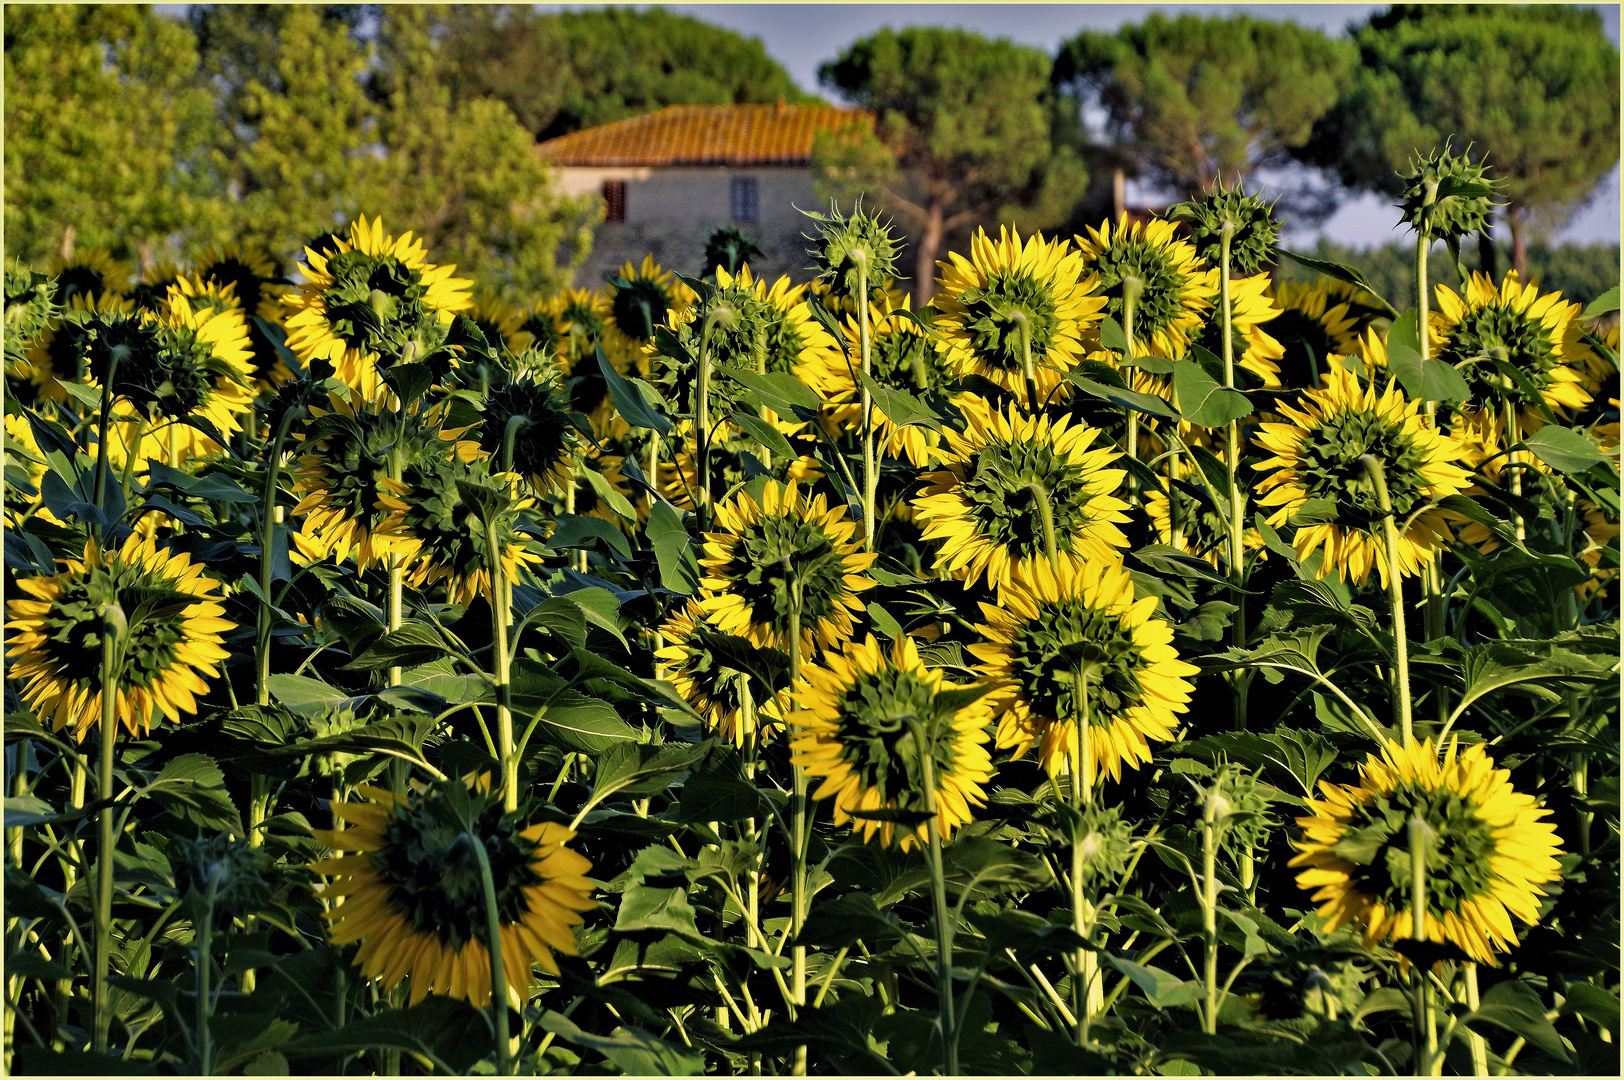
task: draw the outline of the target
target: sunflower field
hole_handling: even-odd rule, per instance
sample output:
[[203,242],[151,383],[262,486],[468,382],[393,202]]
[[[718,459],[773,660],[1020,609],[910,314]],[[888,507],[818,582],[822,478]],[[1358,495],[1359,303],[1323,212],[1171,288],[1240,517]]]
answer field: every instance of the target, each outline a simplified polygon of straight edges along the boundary
[[[1269,204],[1223,184],[1158,219],[1109,221],[1072,238],[980,233],[943,263],[930,307],[896,279],[901,238],[871,213],[811,214],[807,281],[753,277],[742,237],[715,237],[701,278],[643,263],[522,309],[484,298],[412,238],[365,217],[309,243],[296,270],[242,245],[133,277],[99,251],[5,272],[5,1064],[12,1074],[1616,1074],[1619,1064],[1619,421],[1617,288],[1586,306],[1511,275],[1426,282],[1427,252],[1481,230],[1497,196],[1478,165],[1444,152],[1415,161],[1402,206],[1423,278],[1415,296],[1381,298],[1355,270],[1281,250]],[[1277,286],[1269,268],[1289,258],[1321,276]]]

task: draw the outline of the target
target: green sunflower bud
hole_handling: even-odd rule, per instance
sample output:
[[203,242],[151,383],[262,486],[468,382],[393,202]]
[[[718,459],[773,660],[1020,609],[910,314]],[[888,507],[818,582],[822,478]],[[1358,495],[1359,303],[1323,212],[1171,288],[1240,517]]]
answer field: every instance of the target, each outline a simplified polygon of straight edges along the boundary
[[1080,855],[1080,868],[1085,878],[1092,881],[1112,879],[1123,870],[1131,853],[1132,825],[1123,819],[1119,806],[1092,803],[1080,809],[1064,804],[1057,805],[1056,811],[1067,839]]
[[210,918],[216,929],[229,926],[232,921],[253,912],[269,900],[271,888],[267,877],[271,860],[265,850],[252,848],[244,841],[228,834],[218,834],[202,839],[176,841],[169,850],[178,888],[194,922]]
[[1244,195],[1239,184],[1227,190],[1219,179],[1203,199],[1184,202],[1170,208],[1167,217],[1186,220],[1191,242],[1201,258],[1216,267],[1221,263],[1224,233],[1227,229],[1230,237],[1230,272],[1233,277],[1246,277],[1256,274],[1272,262],[1280,225],[1272,217],[1274,203],[1265,204],[1259,194]]
[[861,292],[860,283],[865,272],[869,302],[879,302],[884,295],[886,283],[897,276],[897,263],[900,247],[888,224],[881,222],[877,215],[863,214],[859,200],[849,218],[842,215],[834,203],[828,216],[811,210],[802,212],[819,226],[810,252],[817,278],[829,285],[831,294],[839,298],[854,298]]
[[5,268],[4,333],[4,356],[8,368],[21,367],[27,363],[27,350],[45,331],[49,321],[60,312],[53,298],[56,287],[54,279],[28,268],[13,259]]
[[1262,793],[1254,776],[1234,764],[1223,764],[1216,769],[1209,783],[1203,787],[1194,784],[1203,819],[1216,825],[1224,845],[1240,848],[1256,847],[1263,843],[1269,829],[1274,823],[1268,813],[1268,800]]
[[1501,204],[1493,201],[1497,182],[1487,177],[1485,164],[1472,162],[1468,156],[1451,154],[1447,141],[1444,148],[1429,156],[1415,158],[1408,173],[1401,176],[1406,183],[1400,205],[1406,222],[1416,231],[1436,239],[1457,239],[1489,229],[1493,210]]
[[743,231],[734,226],[725,226],[714,231],[707,240],[704,255],[705,260],[704,273],[707,277],[713,276],[718,266],[732,275],[736,276],[742,267],[752,259],[760,256],[764,253]]

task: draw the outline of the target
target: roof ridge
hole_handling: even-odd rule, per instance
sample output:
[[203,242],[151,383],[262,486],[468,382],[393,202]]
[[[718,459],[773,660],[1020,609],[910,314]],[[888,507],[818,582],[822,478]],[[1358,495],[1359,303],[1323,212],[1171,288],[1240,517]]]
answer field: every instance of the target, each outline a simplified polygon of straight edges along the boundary
[[872,121],[869,113],[816,102],[790,104],[781,102],[720,104],[680,103],[559,136],[536,145],[537,154],[561,165],[594,166],[649,166],[695,164],[728,165],[793,165],[809,163],[816,132],[839,128],[848,119],[868,126]]

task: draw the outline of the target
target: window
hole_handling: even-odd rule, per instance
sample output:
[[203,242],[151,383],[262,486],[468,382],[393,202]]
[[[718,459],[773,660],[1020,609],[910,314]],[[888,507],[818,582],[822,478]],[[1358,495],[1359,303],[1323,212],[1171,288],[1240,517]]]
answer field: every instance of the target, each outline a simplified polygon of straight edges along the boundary
[[757,222],[759,217],[759,191],[757,179],[752,177],[740,177],[731,179],[731,213],[733,220],[743,222]]
[[605,180],[602,185],[602,195],[605,202],[605,222],[624,222],[626,218],[626,185],[624,180]]

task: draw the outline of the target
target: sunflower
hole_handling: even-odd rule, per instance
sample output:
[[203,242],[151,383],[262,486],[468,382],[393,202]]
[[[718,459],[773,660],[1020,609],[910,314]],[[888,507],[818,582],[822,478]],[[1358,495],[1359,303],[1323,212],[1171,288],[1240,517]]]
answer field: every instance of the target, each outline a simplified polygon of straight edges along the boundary
[[1036,233],[1022,243],[1018,232],[1001,227],[996,242],[982,229],[972,238],[970,259],[949,252],[950,263],[938,263],[943,272],[935,305],[941,314],[935,325],[947,342],[958,376],[978,375],[1012,393],[1025,395],[1029,354],[1036,392],[1045,399],[1064,382],[1062,372],[1075,368],[1084,356],[1083,334],[1103,318],[1104,298],[1097,294],[1099,282],[1064,240],[1046,240]]
[[533,334],[523,328],[528,312],[493,295],[481,293],[476,295],[468,316],[478,327],[492,348],[499,351],[503,349],[514,356],[523,353],[534,340]]
[[1088,778],[1103,772],[1118,781],[1124,767],[1135,768],[1151,759],[1149,742],[1173,740],[1176,715],[1186,712],[1193,687],[1189,680],[1199,669],[1178,659],[1171,626],[1153,615],[1158,602],[1153,595],[1136,599],[1132,576],[1119,564],[1086,561],[1063,565],[1057,576],[1045,562],[1037,562],[1004,591],[997,606],[981,604],[985,624],[977,628],[985,640],[968,648],[980,662],[979,671],[999,686],[987,699],[992,718],[997,720],[997,747],[1014,749],[1017,759],[1037,745],[1040,761],[1051,775],[1070,774],[1076,762],[1084,689],[1090,728]]
[[852,539],[857,527],[843,506],[830,510],[822,493],[808,500],[795,482],[783,484],[768,479],[755,499],[744,491],[714,506],[716,531],[704,534],[700,604],[708,622],[723,632],[749,639],[754,645],[789,651],[794,598],[798,593],[802,654],[809,656],[815,644],[828,651],[852,636],[855,614],[865,610],[857,594],[876,583],[863,575],[878,556],[860,551]]
[[[658,462],[658,485],[661,495],[679,509],[693,511],[700,487],[699,471],[694,462],[692,421],[678,421],[669,446],[675,449],[670,458]],[[758,444],[730,432],[726,438],[713,442],[710,447],[710,489],[713,494],[730,491],[759,472]],[[822,466],[814,456],[802,455],[792,460],[774,459],[769,471],[772,477],[782,482],[814,483],[823,476]]]
[[175,262],[166,260],[152,264],[141,273],[140,278],[128,292],[139,311],[160,311],[168,292],[184,275],[182,268]]
[[468,281],[454,277],[455,266],[436,266],[426,261],[423,242],[408,232],[397,238],[385,234],[380,218],[369,223],[364,216],[350,226],[347,238],[334,241],[338,251],[329,256],[307,247],[304,284],[281,299],[290,310],[286,320],[288,346],[303,363],[322,358],[333,364],[338,378],[371,401],[388,389],[380,378],[380,363],[387,368],[409,349],[421,346],[418,338],[436,322],[442,328],[471,307]]
[[[703,609],[692,599],[682,608],[674,612],[660,630],[667,644],[655,654],[664,678],[668,678],[681,696],[701,716],[712,731],[742,749],[750,740],[762,741],[778,729],[783,719],[784,691],[774,693],[757,678],[729,665],[727,654],[717,650],[721,635],[705,623]],[[753,706],[754,728],[744,715],[744,689],[748,685]]]
[[[5,437],[14,444],[15,450],[8,446],[5,451],[6,474],[5,479],[3,523],[6,529],[13,529],[24,517],[32,515],[49,524],[64,525],[44,504],[38,488],[47,469],[46,458],[38,443],[29,419],[21,413],[6,413],[3,418]],[[30,488],[34,489],[32,494],[24,494]]]
[[[188,460],[220,453],[222,444],[185,420],[202,420],[228,441],[251,416],[254,401],[250,341],[240,308],[231,295],[188,295],[181,286],[171,287],[162,311],[141,313],[140,320],[150,331],[150,350],[138,359],[118,365],[115,376],[117,397],[109,446],[109,461],[122,468],[140,432],[137,460],[156,458],[177,469]],[[93,350],[89,366],[93,379],[98,383],[104,374]]]
[[647,375],[648,359],[643,347],[653,338],[655,328],[666,325],[671,315],[683,311],[697,299],[692,289],[655,261],[652,255],[646,255],[638,267],[627,261],[618,273],[607,278],[612,316],[604,324],[602,340],[605,353],[620,371],[630,371],[635,364],[640,375]]
[[[490,389],[486,397],[483,418],[477,430],[478,445],[498,470],[518,472],[540,496],[562,489],[571,482],[573,457],[580,437],[552,386],[528,373]],[[510,440],[512,447],[511,471],[508,466],[507,450]]]
[[843,651],[826,653],[820,665],[807,671],[804,686],[790,695],[798,708],[790,713],[792,761],[823,782],[811,794],[815,800],[833,798],[835,827],[856,819],[866,844],[878,832],[882,846],[897,843],[902,851],[927,843],[927,824],[899,828],[894,821],[862,817],[868,813],[890,811],[928,812],[924,758],[910,718],[919,722],[928,750],[938,832],[944,842],[957,827],[973,820],[973,807],[986,804],[981,785],[991,779],[993,769],[987,747],[986,708],[978,701],[961,708],[947,692],[968,689],[945,681],[941,672],[925,666],[911,637],[898,637],[888,654],[870,634],[863,643],[848,642]]
[[334,393],[326,409],[312,407],[309,428],[299,436],[304,447],[295,472],[294,492],[301,498],[293,513],[304,516],[299,530],[292,535],[294,560],[302,564],[330,557],[341,563],[353,552],[358,570],[412,555],[420,543],[403,531],[400,498],[409,491],[393,473],[419,456],[442,457],[455,453],[467,458],[478,457],[478,444],[459,440],[453,448],[444,444],[455,440],[455,433],[438,431],[438,424],[415,409],[401,412],[353,402]]
[[[910,294],[887,295],[882,304],[871,305],[870,326],[871,340],[870,375],[879,385],[917,395],[946,393],[956,382],[954,359],[948,349],[935,341],[906,313],[912,312]],[[847,314],[843,327],[851,355],[827,355],[798,374],[826,401],[834,403],[830,419],[847,430],[856,431],[862,422],[859,349],[861,328],[855,315]],[[931,463],[928,448],[940,441],[933,432],[919,424],[901,428],[876,404],[872,410],[879,447],[920,467]]]
[[1508,770],[1497,769],[1480,742],[1462,750],[1455,739],[1441,755],[1430,739],[1422,743],[1388,743],[1379,756],[1371,753],[1360,769],[1360,783],[1350,786],[1321,781],[1322,800],[1308,800],[1312,815],[1296,819],[1305,833],[1289,866],[1304,868],[1296,879],[1300,888],[1311,890],[1330,931],[1349,923],[1362,929],[1365,946],[1412,937],[1412,860],[1409,844],[1409,820],[1418,816],[1428,826],[1426,935],[1429,941],[1454,943],[1476,962],[1495,964],[1495,954],[1516,946],[1512,915],[1529,926],[1538,923],[1542,885],[1560,879],[1560,849],[1555,826],[1540,820],[1550,814],[1510,785]]
[[484,1007],[491,999],[490,958],[486,946],[486,903],[480,866],[466,836],[483,845],[495,884],[503,966],[511,1006],[522,1007],[535,984],[534,966],[557,976],[555,954],[578,955],[573,928],[584,922],[580,913],[594,909],[591,862],[568,846],[574,831],[552,822],[527,826],[502,812],[501,800],[483,792],[452,794],[449,786],[403,797],[367,784],[356,789],[367,802],[333,802],[332,810],[349,828],[313,831],[318,841],[341,854],[312,863],[313,871],[334,876],[320,894],[340,898],[325,913],[334,945],[362,942],[353,963],[390,990],[410,975],[412,1006],[433,992]]
[[1140,353],[1175,360],[1184,358],[1190,341],[1217,299],[1218,285],[1216,272],[1205,268],[1192,245],[1175,237],[1175,223],[1164,220],[1130,223],[1125,218],[1113,228],[1109,221],[1075,239],[1085,271],[1098,277],[1098,289],[1107,299],[1105,312],[1126,328],[1126,297],[1132,282],[1139,287],[1134,309],[1132,346]]
[[1311,387],[1320,383],[1313,373],[1327,371],[1332,365],[1331,356],[1353,356],[1359,348],[1359,337],[1365,326],[1353,311],[1351,300],[1343,294],[1354,290],[1333,279],[1321,277],[1308,282],[1279,282],[1272,287],[1272,298],[1283,314],[1271,322],[1269,333],[1282,345],[1284,365],[1288,373],[1286,384],[1295,387]]
[[80,383],[84,379],[89,339],[87,327],[96,322],[128,318],[136,314],[133,301],[117,292],[76,292],[65,302],[65,308],[59,316],[49,320],[43,332],[28,349],[26,370],[9,372],[20,378],[27,378],[34,388],[35,398],[65,403],[69,399],[60,382]]
[[108,250],[100,248],[77,248],[67,257],[56,256],[47,261],[45,273],[56,280],[56,303],[66,306],[74,296],[83,296],[88,299],[108,294],[125,294],[130,286],[132,271],[128,264],[114,258]]
[[[598,483],[602,483],[608,490],[626,500],[636,514],[642,508],[642,504],[632,505],[632,489],[624,471],[625,455],[604,452],[593,445],[580,459],[580,464],[573,478],[574,488],[574,513],[595,518],[629,532],[634,531],[637,521],[628,519],[599,491]],[[596,483],[588,473],[596,475]]]
[[1603,550],[1613,547],[1616,562],[1617,540],[1621,532],[1620,524],[1589,500],[1581,498],[1576,501],[1575,508],[1579,515],[1580,530],[1575,540],[1582,538],[1585,545],[1575,555],[1576,560],[1590,570],[1590,577],[1574,587],[1581,600],[1586,600],[1602,589],[1619,574],[1617,567],[1605,567],[1601,565]]
[[117,549],[104,553],[93,540],[87,543],[81,560],[65,560],[63,571],[55,575],[17,578],[16,587],[27,596],[7,600],[10,676],[21,684],[20,696],[58,731],[70,727],[81,742],[101,720],[104,608],[117,604],[125,620],[114,715],[131,734],[145,735],[156,711],[174,722],[197,710],[197,697],[208,694],[207,678],[217,678],[219,663],[229,657],[220,635],[235,625],[224,619],[219,585],[186,555],[159,548],[153,539],[132,535]]
[[491,598],[491,538],[467,499],[474,489],[481,489],[485,503],[502,506],[495,520],[502,575],[507,583],[520,584],[522,570],[539,565],[541,557],[524,546],[517,526],[520,513],[534,505],[535,499],[514,494],[520,478],[513,473],[492,473],[477,458],[477,451],[467,441],[458,441],[449,453],[422,453],[404,467],[399,488],[386,488],[378,497],[379,508],[393,513],[399,533],[411,546],[402,556],[405,583],[419,589],[439,581],[445,584],[448,602],[466,607],[477,597]]
[[[1437,358],[1457,367],[1466,378],[1474,402],[1485,407],[1520,405],[1526,432],[1536,429],[1540,423],[1534,406],[1524,403],[1525,385],[1533,388],[1553,411],[1580,410],[1592,400],[1584,386],[1587,366],[1593,358],[1579,323],[1580,305],[1564,301],[1560,293],[1540,295],[1536,282],[1524,286],[1513,270],[1497,288],[1491,278],[1475,271],[1469,278],[1464,299],[1443,284],[1435,287],[1437,306],[1429,322],[1435,346],[1432,352]],[[1509,366],[1521,378],[1514,378],[1499,365]]]
[[1062,561],[1087,557],[1110,561],[1128,540],[1117,526],[1127,521],[1127,504],[1114,496],[1127,475],[1123,470],[1107,467],[1120,456],[1108,447],[1092,448],[1099,432],[1064,417],[1028,416],[1012,402],[1003,413],[973,394],[964,394],[960,406],[967,423],[965,432],[944,430],[943,469],[924,475],[922,495],[914,502],[925,540],[942,540],[935,567],[973,585],[984,573],[991,588],[999,589],[1035,562],[1048,562],[1043,507],[1045,497],[1050,508],[1057,551]]
[[1374,384],[1362,389],[1352,369],[1339,365],[1328,374],[1326,388],[1305,391],[1298,408],[1281,402],[1278,408],[1288,423],[1263,423],[1256,441],[1270,456],[1252,467],[1264,474],[1257,486],[1262,506],[1277,507],[1268,524],[1279,529],[1312,499],[1317,520],[1297,527],[1294,546],[1301,561],[1323,548],[1320,577],[1335,573],[1341,578],[1363,584],[1374,566],[1385,584],[1389,571],[1379,499],[1360,458],[1369,454],[1383,466],[1394,515],[1401,529],[1398,556],[1400,574],[1413,575],[1449,535],[1444,511],[1424,505],[1467,489],[1470,474],[1457,464],[1464,450],[1454,439],[1430,428],[1418,402],[1409,402],[1393,382],[1381,393]]
[[538,353],[551,359],[549,370],[554,373],[563,373],[567,358],[571,324],[563,316],[565,298],[561,293],[538,300],[520,322],[519,331],[531,335],[530,357]]
[[229,243],[224,246],[207,248],[197,261],[194,276],[202,282],[232,287],[248,319],[248,328],[254,356],[255,378],[260,391],[272,391],[294,377],[272,339],[254,320],[258,319],[270,327],[282,329],[286,310],[280,299],[291,290],[275,259],[257,245]]

